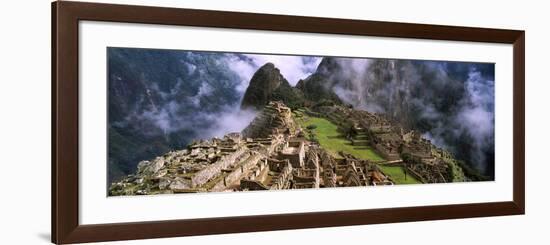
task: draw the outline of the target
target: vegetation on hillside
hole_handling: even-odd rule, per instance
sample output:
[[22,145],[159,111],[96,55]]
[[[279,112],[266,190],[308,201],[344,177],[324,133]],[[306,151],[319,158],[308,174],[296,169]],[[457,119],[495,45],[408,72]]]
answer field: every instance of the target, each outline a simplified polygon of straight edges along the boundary
[[393,180],[395,184],[421,184],[422,182],[418,180],[414,177],[405,171],[403,167],[401,166],[392,166],[380,164],[379,163],[378,167],[384,174],[389,175],[392,180]]
[[[323,118],[302,115],[299,117],[295,117],[297,122],[303,129],[307,129],[307,135],[310,140],[318,142],[320,145],[335,157],[340,158],[341,156],[337,153],[341,151],[352,155],[360,159],[375,161],[383,161],[384,159],[380,156],[369,146],[353,146],[350,141],[344,137],[336,125],[328,120]],[[298,111],[295,113],[302,113]]]

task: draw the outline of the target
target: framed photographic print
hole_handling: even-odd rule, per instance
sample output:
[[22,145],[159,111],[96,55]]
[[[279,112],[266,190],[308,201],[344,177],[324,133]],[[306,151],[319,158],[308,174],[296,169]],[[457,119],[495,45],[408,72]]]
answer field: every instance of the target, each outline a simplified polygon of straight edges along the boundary
[[52,4],[52,243],[72,243],[352,225],[524,214],[524,31],[290,16],[60,1]]

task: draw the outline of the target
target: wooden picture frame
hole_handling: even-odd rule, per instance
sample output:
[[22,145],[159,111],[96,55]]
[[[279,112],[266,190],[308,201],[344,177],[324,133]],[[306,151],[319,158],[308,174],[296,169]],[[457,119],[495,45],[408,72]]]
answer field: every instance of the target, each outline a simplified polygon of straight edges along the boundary
[[[524,163],[525,145],[525,35],[524,31],[465,27],[324,18],[197,10],[60,1],[52,3],[52,100],[51,104],[52,114],[52,243],[73,243],[199,235],[324,227],[416,221],[525,214],[525,167]],[[513,44],[513,201],[484,203],[358,210],[250,216],[145,222],[86,225],[79,224],[79,116],[79,70],[78,23],[83,20],[205,27],[213,27],[259,30],[406,38]]]

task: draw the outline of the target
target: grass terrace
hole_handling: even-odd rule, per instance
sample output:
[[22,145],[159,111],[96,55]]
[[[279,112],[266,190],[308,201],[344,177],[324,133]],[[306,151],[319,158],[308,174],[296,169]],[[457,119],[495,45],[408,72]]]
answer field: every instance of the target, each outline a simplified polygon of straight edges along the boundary
[[409,174],[404,171],[403,167],[399,166],[391,166],[379,164],[378,166],[381,171],[385,174],[389,176],[393,180],[395,184],[422,184],[422,182],[416,179],[416,178]]
[[296,121],[303,129],[312,128],[309,131],[314,135],[307,135],[311,139],[316,139],[320,145],[336,158],[341,158],[338,153],[340,151],[350,154],[358,158],[373,161],[384,161],[384,159],[375,152],[370,146],[364,145],[359,146],[353,145],[338,131],[338,127],[333,123],[326,119],[317,117],[313,117],[297,112],[300,114],[295,115]]

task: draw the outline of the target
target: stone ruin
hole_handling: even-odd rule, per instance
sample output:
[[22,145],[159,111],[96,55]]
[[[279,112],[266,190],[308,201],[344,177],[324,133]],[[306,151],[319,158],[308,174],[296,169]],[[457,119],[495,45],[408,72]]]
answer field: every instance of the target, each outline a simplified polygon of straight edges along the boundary
[[308,146],[305,140],[296,137],[297,127],[292,118],[290,109],[280,102],[270,102],[264,109],[242,133],[230,133],[220,139],[202,140],[191,143],[185,150],[173,151],[149,161],[143,161],[139,163],[137,172],[111,185],[109,191],[111,195],[123,195],[146,194],[232,191],[245,190],[273,190],[293,188],[311,182],[313,187],[319,187],[319,171],[314,159],[306,158]]
[[[415,176],[424,183],[442,183],[450,181],[447,170],[449,161],[454,161],[454,158],[448,152],[438,148],[433,145],[430,140],[423,138],[419,132],[412,130],[406,131],[396,123],[392,123],[381,114],[376,114],[360,110],[356,110],[346,107],[334,105],[324,106],[312,107],[313,111],[308,112],[313,116],[324,117],[340,127],[347,127],[349,128],[347,137],[353,145],[359,146],[364,145],[370,146],[389,163],[403,166],[411,174]],[[392,181],[385,178],[380,171],[373,170],[374,175],[370,173],[371,179],[376,179],[376,183],[381,184],[385,183],[388,184]],[[404,161],[404,156],[407,156]]]
[[[294,121],[291,110],[280,102],[270,102],[241,133],[230,133],[221,138],[195,141],[185,149],[170,152],[150,160],[139,162],[136,173],[110,185],[109,195],[144,195],[151,194],[271,190],[340,187],[349,186],[394,185],[392,179],[379,170],[375,163],[359,159],[341,152],[340,158],[336,158],[316,144],[305,139],[301,130]],[[349,139],[354,144],[369,144],[388,161],[397,164],[403,164],[407,171],[425,183],[436,183],[446,182],[446,165],[443,159],[447,156],[445,151],[436,151],[436,155],[432,154],[433,148],[431,142],[423,138],[415,131],[404,132],[402,128],[392,125],[380,115],[339,106],[319,106],[316,110],[305,112],[325,117],[342,127],[350,127]],[[404,152],[421,161],[414,163],[403,162],[401,157]]]
[[256,117],[242,132],[242,136],[249,138],[267,138],[273,135],[283,134],[287,134],[292,135],[296,133],[297,126],[292,118],[292,114],[290,108],[286,107],[282,102],[275,102],[273,101],[268,103],[260,113]]
[[433,159],[432,150],[432,145],[430,140],[422,138],[419,132],[413,130],[403,135],[404,146],[402,149],[402,153],[407,153],[415,157],[423,159]]

